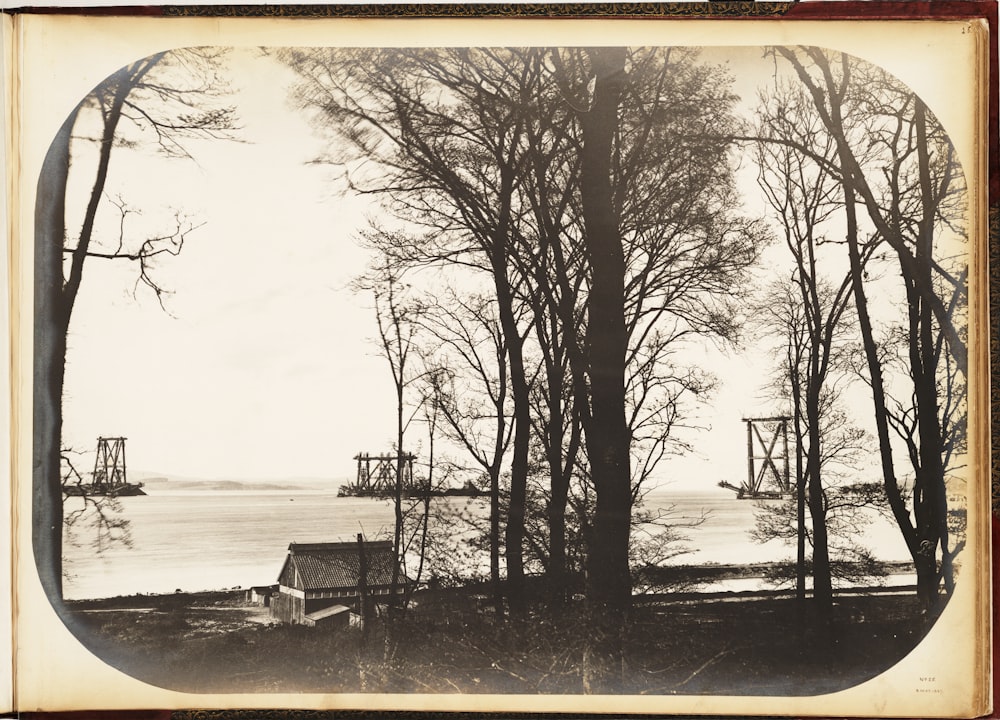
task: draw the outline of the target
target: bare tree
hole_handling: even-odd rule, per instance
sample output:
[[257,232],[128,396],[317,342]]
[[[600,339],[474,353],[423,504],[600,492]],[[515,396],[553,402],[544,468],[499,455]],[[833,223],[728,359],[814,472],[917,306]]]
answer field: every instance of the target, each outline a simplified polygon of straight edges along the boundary
[[[732,169],[725,154],[726,143],[702,121],[711,115],[716,128],[729,128],[732,99],[724,72],[698,62],[698,53],[689,50],[637,48],[627,50],[627,73],[619,106],[614,115],[613,146],[609,169],[612,208],[618,213],[623,257],[623,315],[626,340],[624,363],[625,420],[629,437],[631,498],[635,499],[664,456],[684,448],[673,431],[684,414],[682,402],[709,394],[714,380],[699,370],[675,362],[677,352],[689,338],[711,336],[726,342],[736,338],[740,314],[733,305],[745,284],[745,270],[752,265],[766,239],[764,229],[733,212]],[[588,252],[588,228],[583,210],[582,129],[575,136],[566,131],[565,156],[574,162],[571,169],[548,170],[543,176],[555,178],[547,200],[535,211],[542,248],[552,248],[548,272],[567,345],[575,412],[587,433],[592,423],[594,355],[590,343],[595,297],[594,265],[600,261]],[[566,49],[553,52],[554,81],[566,98],[564,129],[582,125],[582,109],[593,111],[593,73],[587,50]],[[579,200],[567,199],[558,190],[580,182]],[[531,192],[544,200],[540,181],[535,181]],[[585,462],[591,464],[588,440]],[[594,426],[594,435],[606,434]]]
[[423,327],[435,350],[426,352],[425,362],[431,398],[441,417],[445,435],[465,451],[488,478],[490,503],[488,540],[493,601],[498,618],[504,615],[500,568],[501,534],[501,473],[511,444],[512,426],[509,420],[509,380],[505,341],[494,300],[482,295],[461,296],[451,289],[436,295],[436,301],[423,318]]
[[[811,98],[824,128],[836,144],[836,165],[844,199],[847,246],[853,278],[853,291],[867,364],[867,380],[871,384],[886,496],[918,572],[918,592],[924,609],[933,616],[939,609],[938,588],[943,576],[951,574],[944,458],[948,456],[938,399],[940,384],[951,368],[965,377],[967,352],[963,332],[966,267],[937,256],[946,239],[961,239],[964,231],[963,186],[951,143],[917,96],[881,71],[843,54],[829,54],[816,48],[778,48]],[[874,231],[871,242],[888,244],[897,263],[908,305],[908,361],[919,444],[910,460],[914,470],[911,517],[892,453],[888,383],[866,294],[863,261],[866,243],[860,215],[864,212]]]
[[[777,539],[796,545],[797,555],[792,567],[798,599],[805,599],[805,577],[825,573],[831,591],[840,580],[878,579],[885,571],[858,539],[863,529],[887,510],[881,486],[867,480],[865,462],[871,450],[868,435],[845,408],[844,396],[854,375],[851,365],[856,359],[856,351],[845,326],[832,333],[833,356],[813,410],[807,413],[807,386],[816,383],[809,344],[812,335],[797,282],[776,283],[762,296],[757,323],[761,333],[775,337],[773,353],[777,364],[767,389],[790,404],[797,460],[795,466],[795,496],[783,501],[762,501],[754,508],[755,524],[750,537],[760,544]],[[815,521],[810,517],[819,504],[827,556],[818,560],[815,551]],[[832,288],[822,282],[816,295],[826,307],[833,295]],[[821,482],[813,483],[809,474],[813,467],[801,459],[814,455]],[[779,566],[773,580],[783,584],[788,580],[785,566]]]
[[[169,156],[190,157],[184,141],[196,138],[229,138],[236,125],[233,109],[219,102],[226,89],[218,69],[221,53],[203,48],[158,53],[121,68],[93,90],[70,112],[45,157],[39,181],[36,208],[36,348],[36,395],[34,424],[36,480],[44,490],[35,506],[34,546],[43,584],[51,598],[61,598],[62,528],[63,524],[60,471],[61,407],[65,371],[66,337],[88,260],[100,260],[135,263],[139,280],[161,300],[164,291],[155,278],[154,269],[158,259],[179,253],[186,237],[196,227],[179,215],[174,229],[151,237],[133,238],[125,222],[128,212],[125,202],[110,203],[115,209],[111,238],[98,238],[99,214],[107,207],[105,190],[115,149],[132,147],[151,141]],[[67,217],[67,191],[70,175],[90,173],[88,197],[78,231]],[[82,160],[90,143],[97,145],[89,163]]]
[[[403,510],[400,557],[401,571],[406,581],[403,591],[402,608],[404,613],[408,609],[414,593],[422,584],[427,563],[428,548],[431,532],[431,502],[437,487],[436,471],[438,466],[438,458],[436,454],[436,443],[439,434],[440,404],[430,388],[424,387],[419,406],[427,432],[426,477],[414,479],[417,490],[411,495],[413,502]],[[416,553],[416,565],[412,577],[409,572],[408,559]],[[419,378],[426,382],[430,374],[425,371]]]
[[[405,439],[408,425],[406,390],[418,380],[412,362],[416,360],[416,336],[420,328],[421,304],[409,297],[409,287],[402,282],[401,273],[387,261],[383,259],[373,266],[366,275],[355,280],[357,290],[371,292],[374,304],[374,312],[378,333],[377,343],[379,352],[386,360],[391,374],[396,403],[395,474],[392,497],[394,513],[393,540],[393,557],[385,639],[385,658],[390,658],[395,652],[393,632],[397,616],[398,592],[401,580],[404,545],[405,521],[403,503],[404,492],[410,488],[404,488],[404,479],[408,461]],[[408,579],[402,575],[402,583],[408,583]]]
[[589,109],[580,115],[582,130],[580,187],[590,273],[587,336],[591,399],[590,420],[586,438],[591,476],[596,492],[593,532],[595,539],[588,551],[588,596],[592,604],[593,619],[585,658],[584,689],[594,693],[622,684],[622,635],[626,614],[631,603],[631,581],[627,556],[631,510],[630,436],[625,416],[625,373],[628,338],[625,326],[625,261],[618,211],[614,204],[611,182],[611,158],[619,108],[625,87],[626,48],[597,48],[587,51],[595,83]]
[[[836,446],[838,442],[823,431],[833,429],[823,416],[831,411],[840,392],[836,383],[838,348],[850,339],[843,320],[851,299],[852,271],[833,287],[820,274],[822,247],[831,243],[825,233],[827,221],[836,213],[839,187],[830,170],[835,145],[810,107],[809,99],[794,87],[780,87],[761,110],[758,150],[759,184],[782,229],[785,243],[795,263],[791,279],[793,297],[780,289],[768,297],[769,313],[780,331],[786,331],[790,357],[798,361],[782,369],[789,381],[795,413],[797,449],[804,450],[805,465],[797,482],[800,503],[807,499],[811,521],[812,566],[814,599],[828,612],[832,602],[832,583],[828,543],[826,487],[822,475],[824,457],[833,458],[824,446]],[[794,147],[811,147],[811,157],[799,154]],[[860,259],[862,272],[872,248]]]

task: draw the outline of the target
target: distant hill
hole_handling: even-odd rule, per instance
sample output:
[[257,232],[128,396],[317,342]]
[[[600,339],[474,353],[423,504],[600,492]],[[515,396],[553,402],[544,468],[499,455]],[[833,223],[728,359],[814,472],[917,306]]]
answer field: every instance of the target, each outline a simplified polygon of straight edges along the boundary
[[306,491],[328,490],[334,492],[344,480],[313,478],[297,478],[273,480],[215,479],[179,476],[145,471],[129,471],[129,481],[142,483],[144,488],[154,491]]

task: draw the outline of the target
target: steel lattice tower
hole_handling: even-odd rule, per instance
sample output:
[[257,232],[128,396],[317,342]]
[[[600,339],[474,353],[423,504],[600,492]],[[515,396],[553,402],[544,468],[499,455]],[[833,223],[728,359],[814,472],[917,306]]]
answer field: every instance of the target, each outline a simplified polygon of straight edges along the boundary
[[718,482],[719,486],[736,491],[739,499],[781,498],[793,494],[794,490],[791,482],[788,435],[788,422],[792,419],[786,415],[773,417],[743,418],[747,429],[747,477],[739,487],[725,481]]
[[[787,423],[792,418],[785,416],[762,418],[744,418],[747,428],[748,473],[744,489],[745,493],[751,497],[783,496],[791,493],[790,472]],[[769,489],[764,489],[765,479],[770,485]],[[781,449],[776,447],[781,439]],[[759,451],[764,454],[755,454]]]
[[99,437],[92,481],[92,490],[97,493],[107,493],[123,487],[127,484],[125,452],[125,437]]

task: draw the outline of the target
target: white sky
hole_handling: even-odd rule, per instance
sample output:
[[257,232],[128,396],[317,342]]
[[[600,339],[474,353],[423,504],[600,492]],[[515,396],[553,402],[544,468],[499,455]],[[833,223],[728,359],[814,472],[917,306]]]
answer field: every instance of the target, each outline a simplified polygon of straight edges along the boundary
[[67,371],[64,432],[68,445],[89,450],[98,435],[125,434],[130,464],[136,468],[201,477],[243,477],[342,476],[350,472],[351,456],[361,449],[379,450],[392,434],[392,415],[382,418],[393,396],[368,343],[370,312],[344,286],[364,266],[365,255],[354,243],[353,232],[364,223],[364,203],[332,196],[329,169],[307,164],[321,148],[310,127],[287,105],[284,69],[247,51],[234,59],[241,141],[192,144],[197,162],[155,158],[122,172],[125,162],[115,163],[112,181],[124,186],[123,194],[150,218],[152,226],[168,217],[155,209],[171,204],[205,225],[190,235],[181,254],[163,263],[158,277],[173,294],[165,300],[168,316],[144,286],[132,297],[135,268],[90,261],[73,319]]
[[[376,207],[338,192],[333,169],[308,163],[325,147],[287,99],[288,70],[248,50],[230,58],[242,142],[191,143],[196,162],[115,152],[108,195],[121,194],[143,213],[134,227],[162,228],[171,215],[164,208],[180,208],[203,226],[190,235],[181,255],[164,262],[157,276],[174,293],[165,299],[168,315],[144,286],[132,295],[136,271],[128,265],[89,260],[71,326],[64,403],[64,445],[88,452],[82,466],[90,464],[97,435],[125,435],[130,468],[179,476],[240,479],[343,478],[353,474],[355,452],[389,450],[394,434],[394,398],[388,368],[370,341],[375,331],[370,302],[345,288],[368,260],[355,235]],[[774,362],[759,350],[727,355],[710,346],[692,349],[691,358],[720,375],[719,392],[691,423],[713,429],[685,436],[696,447],[692,456],[664,461],[658,476],[679,489],[711,489],[721,479],[739,483],[745,472],[745,429],[740,417],[779,411],[760,391]],[[754,48],[733,56],[736,90],[752,103],[757,70],[771,68]],[[754,189],[752,167],[743,178]]]

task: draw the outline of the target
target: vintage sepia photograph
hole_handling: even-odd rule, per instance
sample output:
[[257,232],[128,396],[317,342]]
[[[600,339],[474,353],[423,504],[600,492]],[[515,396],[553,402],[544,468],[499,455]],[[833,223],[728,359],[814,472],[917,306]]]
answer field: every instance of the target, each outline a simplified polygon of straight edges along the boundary
[[[983,358],[982,160],[965,154],[977,106],[937,104],[882,65],[830,43],[588,43],[557,35],[549,42],[356,43],[175,45],[130,60],[64,107],[33,183],[31,416],[30,551],[20,553],[68,633],[102,664],[155,688],[195,695],[234,693],[468,696],[569,696],[809,698],[849,690],[892,670],[932,633],[957,592],[988,593],[981,536],[988,474],[982,464]],[[904,691],[915,702],[949,694],[929,668]],[[939,23],[941,36],[973,46],[974,23]],[[959,662],[979,662],[974,626]]]

